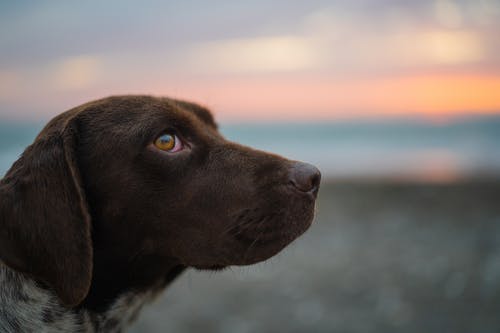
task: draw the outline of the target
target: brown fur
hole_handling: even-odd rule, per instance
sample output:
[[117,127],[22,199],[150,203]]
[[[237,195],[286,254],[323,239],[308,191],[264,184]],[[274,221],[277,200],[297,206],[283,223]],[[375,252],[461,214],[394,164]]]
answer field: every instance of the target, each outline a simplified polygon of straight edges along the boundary
[[[320,174],[314,167],[229,142],[222,137],[209,111],[195,104],[169,99],[144,96],[119,96],[88,103],[59,115],[47,125],[0,182],[0,259],[11,268],[28,275],[56,294],[65,306],[102,311],[125,292],[163,288],[186,268],[217,269],[232,265],[247,265],[267,259],[277,253],[307,229],[312,221]],[[186,144],[186,150],[171,154],[159,151],[151,143],[164,131],[175,132]]]

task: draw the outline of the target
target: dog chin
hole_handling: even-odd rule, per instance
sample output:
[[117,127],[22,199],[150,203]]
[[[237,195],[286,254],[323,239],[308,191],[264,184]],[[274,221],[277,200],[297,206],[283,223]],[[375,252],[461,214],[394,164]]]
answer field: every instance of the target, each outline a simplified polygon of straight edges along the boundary
[[[244,250],[239,259],[235,264],[239,266],[245,265],[249,265],[264,261],[272,257],[280,252],[306,231],[312,223],[314,216],[314,212],[311,212],[308,217],[290,223],[294,227],[285,229],[286,227],[282,226],[271,231],[254,237],[252,242],[248,243],[252,238],[248,237],[243,243]],[[291,222],[289,220],[285,222]]]

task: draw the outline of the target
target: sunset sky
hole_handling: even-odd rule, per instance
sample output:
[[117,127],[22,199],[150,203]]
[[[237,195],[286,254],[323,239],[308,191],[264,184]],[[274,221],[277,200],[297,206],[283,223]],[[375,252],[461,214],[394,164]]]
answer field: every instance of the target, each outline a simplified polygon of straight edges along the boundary
[[313,121],[389,117],[414,117],[441,121],[464,115],[500,113],[500,1],[486,0],[455,1],[449,0],[423,1],[393,0],[310,1],[123,1],[39,1],[29,4],[21,2],[1,2],[0,10],[0,119],[45,119],[83,102],[113,94],[154,94],[192,100],[211,107],[222,121],[309,120]]

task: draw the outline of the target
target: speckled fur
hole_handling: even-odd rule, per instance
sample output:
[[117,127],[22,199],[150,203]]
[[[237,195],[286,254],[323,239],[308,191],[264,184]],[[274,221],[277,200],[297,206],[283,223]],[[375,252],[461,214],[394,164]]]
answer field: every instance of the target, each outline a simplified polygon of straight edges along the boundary
[[5,333],[31,332],[46,333],[73,332],[77,333],[98,332],[121,332],[133,321],[144,304],[152,300],[156,294],[154,290],[138,293],[128,292],[118,297],[107,310],[101,313],[95,313],[85,309],[70,309],[61,305],[56,295],[38,285],[35,281],[15,271],[0,263],[0,332]]

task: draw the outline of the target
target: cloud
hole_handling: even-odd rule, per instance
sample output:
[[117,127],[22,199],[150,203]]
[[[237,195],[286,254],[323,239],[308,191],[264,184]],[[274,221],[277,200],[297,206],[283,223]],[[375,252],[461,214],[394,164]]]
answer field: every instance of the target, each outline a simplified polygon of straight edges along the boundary
[[53,84],[55,89],[60,90],[80,90],[91,86],[98,81],[101,64],[101,60],[98,56],[84,55],[73,57],[64,59],[55,65],[53,71]]
[[233,39],[201,43],[191,46],[188,52],[188,59],[196,70],[208,70],[212,72],[247,73],[276,72],[292,71],[308,69],[317,66],[318,59],[314,44],[309,39],[299,36],[270,36],[264,37]]
[[331,69],[342,71],[348,70],[365,71],[412,69],[421,69],[431,66],[468,64],[482,60],[487,56],[485,47],[480,33],[470,28],[449,29],[438,24],[423,24],[410,17],[399,9],[388,10],[387,15],[374,20],[364,16],[360,13],[346,13],[333,10],[326,10],[306,16],[305,25],[306,36],[316,41],[318,48],[327,59]]
[[421,55],[423,59],[438,64],[461,64],[475,62],[482,60],[485,56],[485,49],[479,36],[473,32],[463,31],[432,31],[422,34],[419,39]]
[[462,12],[460,6],[456,2],[449,0],[437,0],[434,5],[435,19],[442,25],[446,27],[452,28],[456,28],[461,26],[463,22],[463,17]]
[[90,92],[95,91],[95,87],[100,85],[104,75],[106,75],[105,67],[106,58],[94,55],[80,55],[60,59],[40,65],[40,64],[22,67],[0,68],[0,103],[10,109],[25,110],[20,113],[30,110],[40,113],[50,112],[67,108],[69,106],[74,102],[66,103],[77,96],[93,95]]
[[304,16],[297,32],[291,35],[268,35],[263,37],[217,40],[193,44],[181,52],[188,55],[178,59],[195,73],[259,73],[318,71],[333,73],[396,71],[401,69],[418,70],[444,66],[455,66],[480,62],[490,57],[481,32],[470,28],[458,28],[462,21],[462,15],[458,6],[450,1],[440,0],[436,2],[434,10],[439,19],[437,23],[425,25],[413,19],[399,9],[389,10],[386,16],[375,19],[362,13],[331,9],[324,9]]
[[21,81],[21,76],[16,72],[11,70],[7,70],[1,71],[0,69],[0,102],[4,102],[9,100],[13,94],[14,94],[19,90],[19,86]]
[[[300,112],[315,107],[322,117],[357,108],[403,112],[404,108],[426,109],[427,104],[439,104],[441,100],[425,99],[428,83],[404,84],[398,81],[400,77],[446,73],[459,75],[471,73],[497,75],[500,65],[496,40],[500,19],[500,2],[493,0],[429,0],[413,2],[375,1],[365,0],[339,3],[325,1],[308,5],[291,2],[276,15],[264,10],[262,4],[248,5],[249,11],[238,5],[215,9],[214,16],[207,15],[205,6],[191,6],[170,21],[156,15],[159,7],[153,7],[130,24],[115,24],[104,11],[99,24],[89,28],[81,13],[69,7],[48,7],[37,20],[28,20],[32,26],[26,26],[16,19],[5,20],[3,31],[15,32],[0,34],[0,41],[6,45],[4,54],[0,55],[0,101],[27,110],[61,110],[91,98],[120,93],[150,93],[174,95],[207,102],[226,110],[236,110],[244,104],[249,107],[239,113],[260,109],[264,118],[270,113]],[[446,95],[442,104],[453,103],[453,109],[482,109],[497,107],[489,93],[482,97],[489,102],[482,107],[472,103],[476,85],[469,79],[463,79],[463,94],[472,98],[455,104],[456,97]],[[399,97],[394,93],[399,86],[407,87],[397,93],[404,95],[405,91],[422,91],[423,96],[410,96],[395,106],[389,102]],[[442,90],[453,86],[454,80],[443,82],[434,80],[433,89]],[[51,15],[67,18],[66,29],[59,29],[60,25],[44,23],[57,21]],[[382,82],[395,79],[396,85]],[[192,16],[197,10],[204,15]],[[68,12],[74,20],[62,15]],[[83,36],[75,41],[74,35]],[[491,87],[486,83],[480,87]]]

